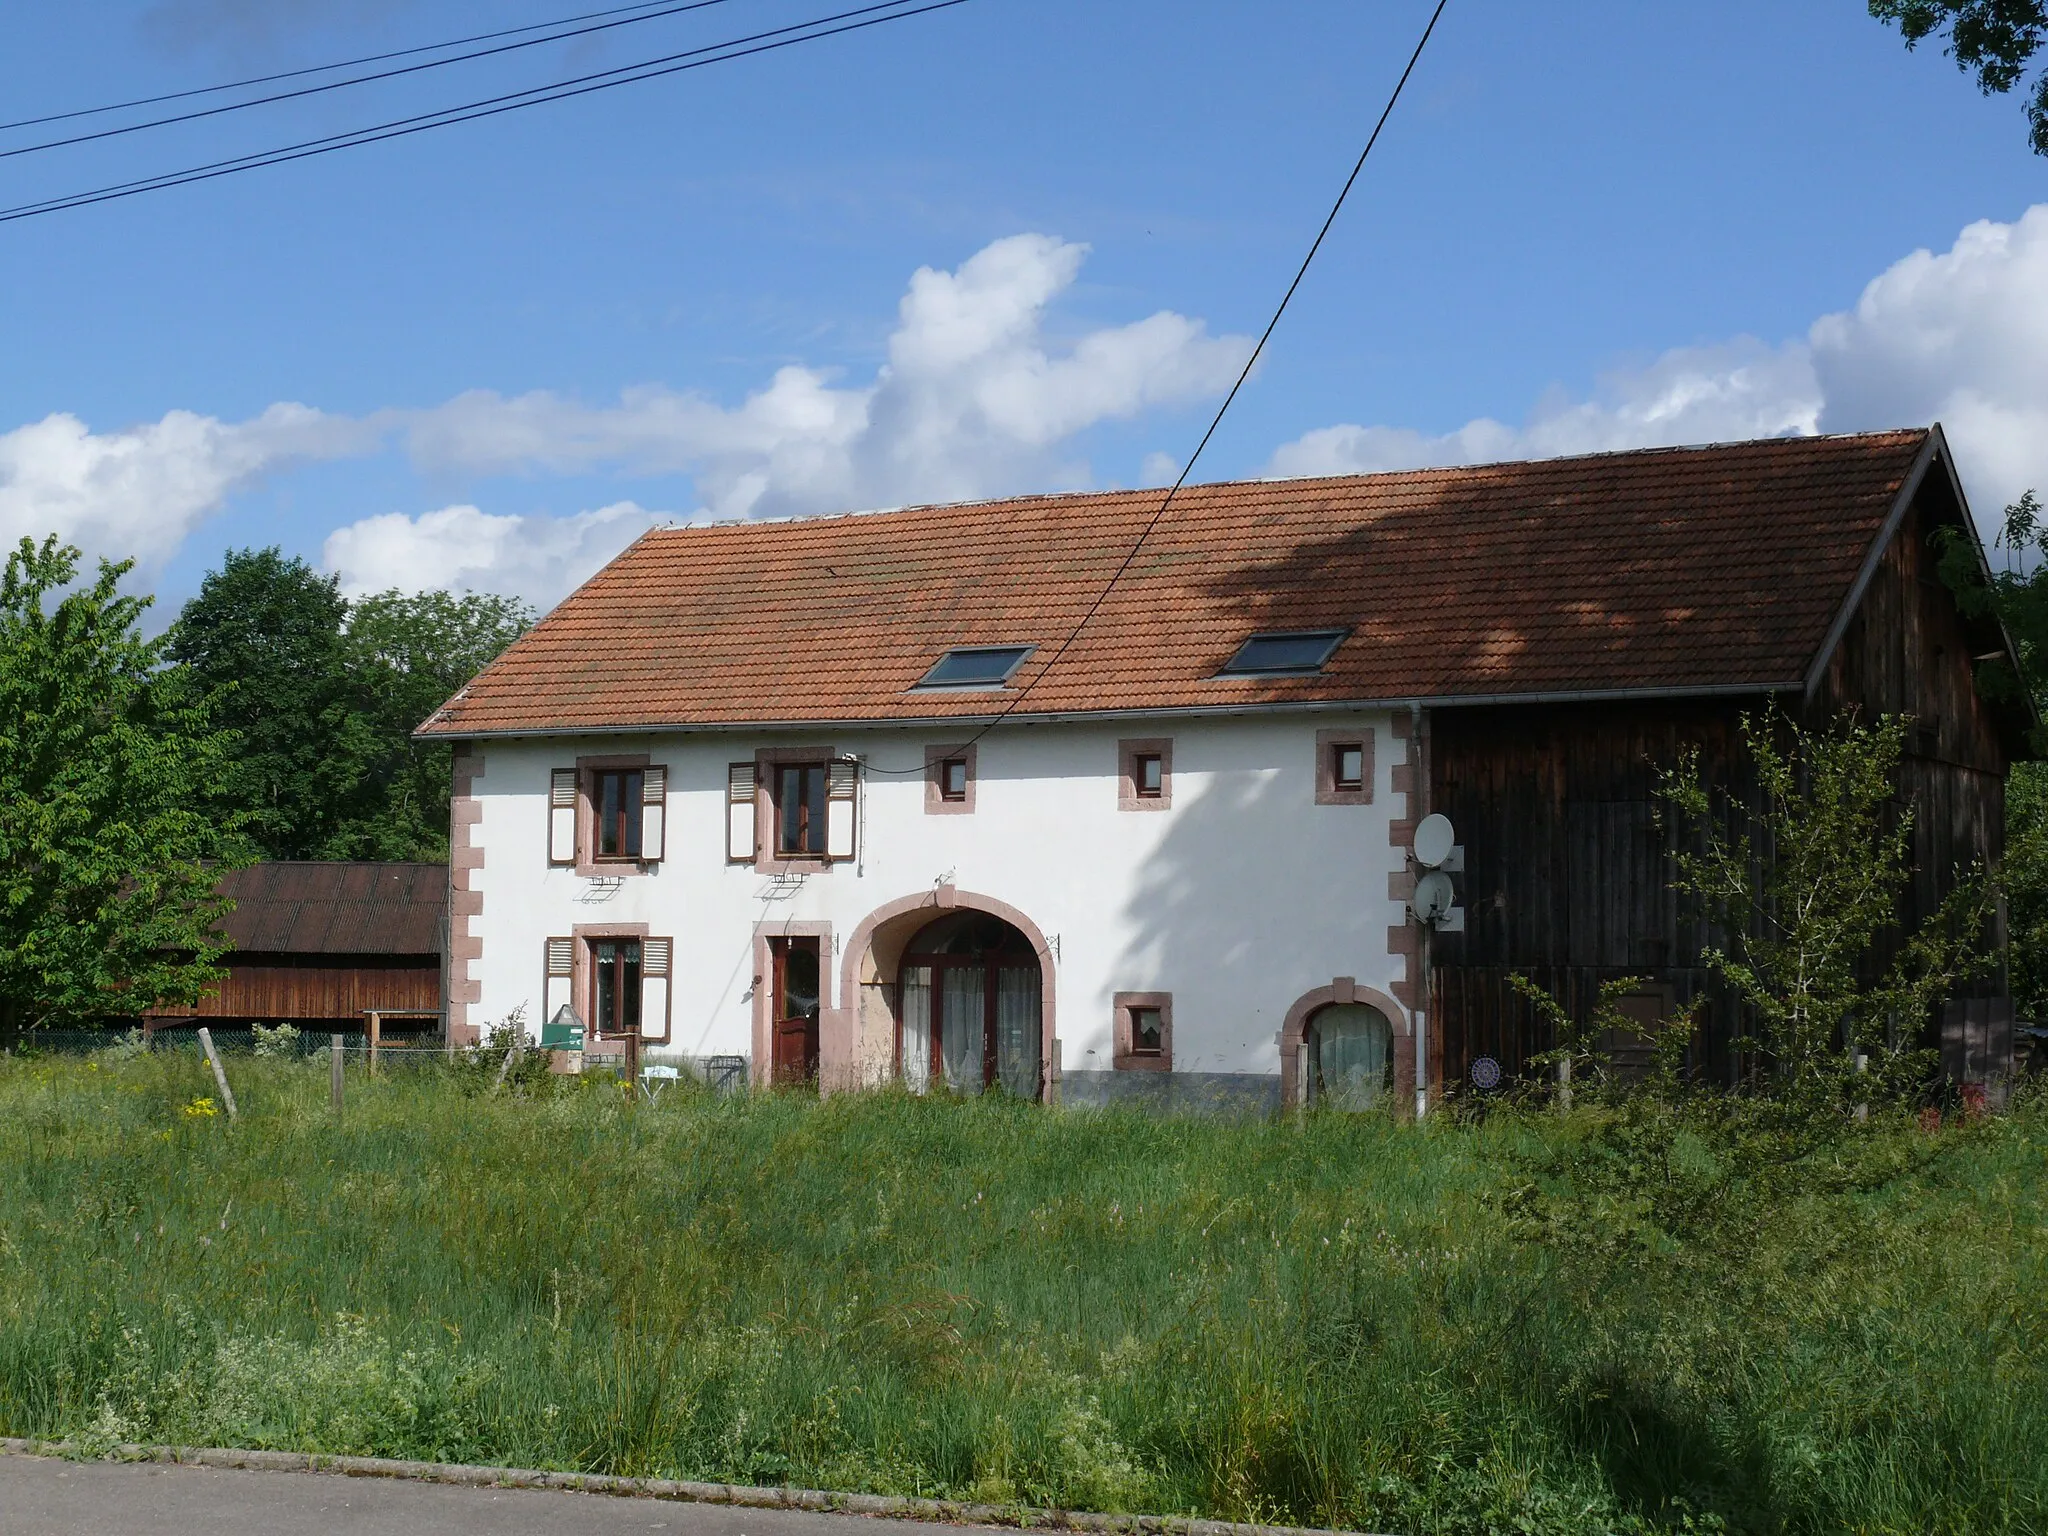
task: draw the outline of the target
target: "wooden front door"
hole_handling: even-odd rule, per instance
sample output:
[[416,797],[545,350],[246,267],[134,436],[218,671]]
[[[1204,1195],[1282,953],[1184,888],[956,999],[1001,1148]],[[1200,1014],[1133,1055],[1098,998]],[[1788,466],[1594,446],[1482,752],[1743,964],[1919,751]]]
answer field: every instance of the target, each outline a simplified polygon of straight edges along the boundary
[[820,940],[793,937],[771,939],[772,980],[771,1013],[773,1031],[772,1080],[776,1085],[815,1084],[818,1077],[820,1004]]

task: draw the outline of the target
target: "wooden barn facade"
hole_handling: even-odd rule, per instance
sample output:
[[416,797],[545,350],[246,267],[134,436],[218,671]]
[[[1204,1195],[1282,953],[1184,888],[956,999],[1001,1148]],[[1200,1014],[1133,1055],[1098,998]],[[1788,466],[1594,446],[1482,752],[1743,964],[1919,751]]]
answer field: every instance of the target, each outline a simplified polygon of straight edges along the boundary
[[222,925],[233,946],[221,962],[228,976],[194,1007],[162,1006],[145,1016],[144,1027],[151,1030],[188,1021],[236,1025],[288,1023],[313,1031],[363,1030],[370,1013],[396,1017],[405,1027],[438,1029],[443,1012],[448,875],[445,863],[266,862],[226,874],[219,889],[235,906]]
[[[1754,792],[1741,747],[1741,718],[1774,712],[1819,729],[1847,714],[1912,717],[1896,804],[1912,812],[1915,875],[1903,917],[1909,925],[1934,911],[1969,866],[1995,867],[2003,852],[2005,776],[2010,762],[2028,756],[2036,718],[2020,689],[1978,686],[1988,668],[2012,677],[2012,646],[1995,617],[1961,601],[1937,567],[1948,533],[1982,580],[1983,555],[1939,428],[1894,435],[1895,473],[1873,486],[1816,487],[1810,503],[1784,507],[1784,518],[1855,521],[1858,503],[1878,513],[1850,582],[1787,563],[1749,598],[1717,589],[1725,574],[1702,563],[1664,572],[1673,611],[1712,605],[1751,616],[1662,668],[1641,687],[1580,698],[1430,708],[1425,716],[1428,807],[1450,817],[1467,854],[1459,884],[1467,925],[1433,941],[1431,1077],[1447,1087],[1469,1081],[1482,1056],[1512,1073],[1553,1042],[1507,978],[1520,971],[1585,1019],[1605,982],[1642,977],[1647,984],[1622,1004],[1646,1029],[1704,995],[1706,1008],[1697,1069],[1726,1082],[1743,1070],[1731,1043],[1745,1031],[1735,1002],[1710,984],[1702,953],[1710,940],[1704,924],[1672,890],[1679,829],[1658,817],[1657,776],[1697,748],[1705,777],[1742,805]],[[1924,1044],[1940,1046],[1951,1079],[1995,1082],[2011,1065],[2013,1019],[2002,970],[1988,974],[1926,1024]],[[1753,682],[1731,676],[1731,652],[1756,669]],[[1629,561],[1619,547],[1590,557]]]

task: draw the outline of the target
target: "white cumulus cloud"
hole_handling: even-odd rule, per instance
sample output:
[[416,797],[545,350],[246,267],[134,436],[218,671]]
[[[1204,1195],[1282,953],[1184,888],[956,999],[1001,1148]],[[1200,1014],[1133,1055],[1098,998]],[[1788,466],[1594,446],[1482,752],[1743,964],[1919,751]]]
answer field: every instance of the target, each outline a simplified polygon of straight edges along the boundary
[[558,601],[647,529],[667,520],[628,501],[565,517],[489,514],[472,505],[452,506],[413,517],[393,512],[358,521],[331,533],[323,546],[323,563],[351,597],[396,588],[410,592],[438,588],[516,595],[547,607]]
[[1352,473],[1763,436],[1876,429],[1943,422],[1977,513],[1988,523],[2028,486],[2048,487],[2048,207],[2038,204],[2013,223],[1979,222],[1966,228],[1946,254],[1915,251],[1872,280],[1853,309],[1819,318],[1804,335],[1773,347],[1752,338],[1667,352],[1647,366],[1609,372],[1586,400],[1555,394],[1540,401],[1519,427],[1483,417],[1438,436],[1393,426],[1345,424],[1314,430],[1276,450],[1266,472],[1278,476]]
[[23,535],[36,539],[54,532],[93,555],[136,558],[145,571],[160,565],[207,516],[220,509],[231,494],[288,464],[364,453],[376,444],[375,427],[284,402],[245,422],[232,423],[178,409],[156,422],[108,433],[94,433],[76,416],[61,412],[0,435],[0,534],[10,546]]
[[626,391],[614,405],[590,406],[544,392],[509,398],[477,391],[412,417],[407,428],[411,452],[424,467],[495,473],[616,467],[645,473],[690,472],[706,511],[720,517],[787,514],[991,495],[1050,483],[1086,481],[1086,468],[1066,462],[1062,445],[1097,423],[1214,395],[1227,387],[1251,349],[1248,337],[1210,337],[1201,322],[1167,311],[1056,346],[1044,335],[1048,309],[1075,282],[1088,247],[1030,233],[996,241],[950,272],[925,267],[912,276],[882,368],[865,384],[840,384],[822,370],[790,365],[735,407],[656,385]]

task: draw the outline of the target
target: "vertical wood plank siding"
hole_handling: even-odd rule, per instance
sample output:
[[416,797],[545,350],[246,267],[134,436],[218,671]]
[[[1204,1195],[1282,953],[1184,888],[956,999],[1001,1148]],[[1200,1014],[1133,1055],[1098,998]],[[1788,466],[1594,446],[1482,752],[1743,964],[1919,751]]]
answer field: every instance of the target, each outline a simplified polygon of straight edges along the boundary
[[[1744,821],[1755,808],[1755,782],[1740,753],[1739,717],[1769,708],[1761,696],[1723,701],[1436,710],[1432,718],[1432,806],[1450,816],[1467,853],[1460,884],[1467,931],[1435,939],[1432,985],[1444,1083],[1467,1083],[1474,1059],[1490,1055],[1512,1074],[1556,1042],[1507,979],[1517,971],[1551,992],[1579,1020],[1589,1016],[1603,981],[1637,975],[1670,988],[1679,1007],[1706,995],[1705,1025],[1695,1070],[1731,1082],[1745,1069],[1732,1045],[1745,1032],[1738,1008],[1711,981],[1701,956],[1711,937],[1700,915],[1671,891],[1678,829],[1658,818],[1657,775],[1695,747],[1711,785],[1728,790]],[[1927,528],[1957,515],[1945,486],[1930,476],[1929,489],[1893,539],[1811,702],[1788,696],[1783,703],[1810,727],[1825,727],[1843,711],[1913,714],[1921,728],[1909,734],[1896,805],[1913,807],[1915,873],[1901,916],[1910,926],[1935,909],[1971,862],[1993,863],[2003,850],[2003,792],[2011,730],[1976,693],[1971,658],[1997,646],[1936,578]],[[2002,975],[1967,989],[1978,996],[2003,993]],[[1929,1019],[1923,1037],[1935,1044],[1935,1020]]]
[[240,1019],[261,1021],[308,1020],[360,1022],[365,1010],[438,1010],[441,1006],[441,978],[439,957],[393,961],[388,956],[356,960],[346,956],[322,956],[320,964],[296,963],[282,957],[232,958],[227,962],[228,976],[196,1008],[164,1006],[150,1010],[158,1018]]

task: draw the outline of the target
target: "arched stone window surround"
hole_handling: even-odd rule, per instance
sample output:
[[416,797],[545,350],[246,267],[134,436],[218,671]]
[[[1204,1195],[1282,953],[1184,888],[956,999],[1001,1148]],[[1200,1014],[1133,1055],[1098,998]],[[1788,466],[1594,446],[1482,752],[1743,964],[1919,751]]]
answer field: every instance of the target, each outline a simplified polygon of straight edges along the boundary
[[866,983],[895,981],[903,953],[912,938],[928,923],[955,910],[974,910],[998,918],[1020,931],[1031,944],[1041,969],[1041,1098],[1046,1097],[1054,1050],[1056,980],[1055,957],[1043,933],[1024,912],[998,899],[946,885],[884,904],[862,921],[844,946],[837,1007],[824,1014],[821,1023],[821,1081],[830,1090],[862,1085],[859,1030],[861,986]]
[[1415,1044],[1412,1021],[1407,1010],[1386,993],[1357,984],[1353,978],[1339,977],[1329,985],[1306,992],[1287,1011],[1279,1041],[1281,1060],[1281,1100],[1284,1107],[1298,1107],[1304,1100],[1296,1068],[1310,1018],[1321,1008],[1343,1004],[1367,1004],[1379,1010],[1388,1019],[1393,1031],[1394,1096],[1397,1113],[1406,1113],[1412,1102],[1415,1083]]

